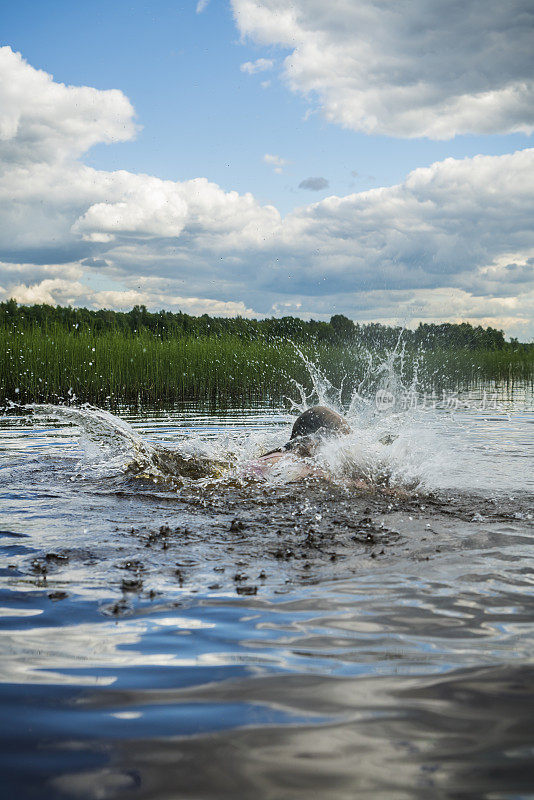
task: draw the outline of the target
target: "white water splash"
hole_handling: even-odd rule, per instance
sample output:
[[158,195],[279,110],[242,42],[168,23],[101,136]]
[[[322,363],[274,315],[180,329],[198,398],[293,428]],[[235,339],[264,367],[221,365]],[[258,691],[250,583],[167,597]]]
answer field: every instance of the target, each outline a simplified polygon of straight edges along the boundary
[[[339,388],[333,386],[316,365],[300,353],[312,383],[311,393],[295,383],[301,401],[292,405],[299,412],[314,404],[324,404],[343,414],[353,430],[352,435],[325,441],[314,456],[315,465],[331,480],[350,485],[351,481],[362,479],[372,485],[424,490],[441,489],[491,489],[496,491],[532,485],[533,479],[517,472],[518,454],[530,476],[534,471],[532,441],[527,423],[532,423],[532,392],[526,391],[523,402],[516,403],[511,417],[509,401],[499,402],[481,389],[460,397],[456,395],[428,396],[419,381],[419,363],[413,362],[409,381],[404,381],[405,353],[403,341],[400,335],[396,346],[386,354],[363,350],[358,351],[359,362],[365,365],[362,377],[357,381],[350,375],[345,375],[344,384],[353,387],[350,399],[343,404],[343,384]],[[507,437],[524,442],[523,448],[509,461]]]
[[73,426],[77,429],[82,455],[80,467],[102,477],[106,474],[114,474],[125,471],[129,461],[138,460],[148,464],[154,461],[154,447],[142,437],[126,422],[108,411],[87,404],[79,407],[47,404],[31,404],[23,407],[27,410],[31,410],[35,419],[47,422],[53,420]]
[[[421,398],[416,365],[409,386],[402,381],[404,352],[400,338],[395,348],[382,357],[365,350],[358,355],[365,368],[359,381],[347,375],[339,388],[334,386],[316,364],[296,349],[309,374],[311,391],[294,382],[298,400],[290,399],[292,414],[286,417],[287,424],[267,424],[254,430],[224,431],[220,429],[207,435],[199,427],[176,437],[176,427],[171,424],[173,438],[156,443],[146,436],[142,436],[125,421],[105,410],[86,405],[80,406],[26,405],[37,418],[57,420],[76,427],[83,453],[81,466],[84,474],[99,477],[127,472],[154,479],[209,481],[228,480],[246,483],[251,473],[247,466],[265,452],[282,447],[288,441],[295,415],[316,404],[325,405],[345,415],[352,429],[352,434],[323,442],[312,459],[305,460],[311,472],[346,485],[362,480],[371,485],[417,489],[482,487],[495,485],[496,462],[507,486],[517,484],[516,463],[508,469],[499,438],[490,430],[491,439],[486,442],[475,436],[486,424],[488,412],[484,404],[480,410],[448,407],[444,404],[432,407],[405,401]],[[293,456],[281,462],[269,474],[267,482],[276,485],[295,480],[302,473]],[[499,437],[504,419],[511,420],[506,411],[494,406],[491,412],[499,418]],[[348,402],[344,386],[353,386]],[[169,413],[169,420],[178,418],[175,410]]]
[[[417,362],[413,370],[413,378],[408,386],[402,380],[405,352],[403,340],[400,335],[395,347],[385,354],[362,349],[358,353],[360,363],[364,364],[363,377],[358,381],[346,374],[340,386],[336,388],[318,366],[295,345],[295,350],[306,367],[313,388],[308,393],[299,382],[293,381],[299,396],[299,401],[290,400],[292,409],[301,413],[313,405],[324,405],[344,415],[354,432],[348,436],[338,437],[322,443],[314,457],[314,466],[332,480],[342,482],[362,480],[374,486],[394,486],[414,488],[427,485],[429,478],[440,470],[442,461],[447,455],[437,445],[435,434],[427,424],[427,419],[409,408],[399,412],[404,398],[417,393]],[[353,386],[348,403],[343,401],[345,385]]]

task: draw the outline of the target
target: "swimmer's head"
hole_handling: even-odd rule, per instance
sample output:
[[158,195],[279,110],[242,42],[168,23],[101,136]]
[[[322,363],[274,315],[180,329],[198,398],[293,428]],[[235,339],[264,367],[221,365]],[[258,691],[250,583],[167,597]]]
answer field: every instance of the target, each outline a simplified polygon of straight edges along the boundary
[[351,429],[346,420],[339,414],[324,406],[314,406],[301,414],[294,423],[290,439],[285,448],[289,450],[296,451],[303,455],[311,455],[318,443],[323,439],[338,435],[346,435],[351,433]]

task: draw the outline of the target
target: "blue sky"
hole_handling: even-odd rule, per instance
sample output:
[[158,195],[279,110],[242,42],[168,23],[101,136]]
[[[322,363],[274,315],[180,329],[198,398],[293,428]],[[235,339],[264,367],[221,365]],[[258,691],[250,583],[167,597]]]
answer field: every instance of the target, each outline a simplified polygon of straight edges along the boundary
[[[23,54],[30,64],[53,74],[55,80],[69,84],[121,89],[133,103],[141,129],[134,142],[94,146],[86,162],[105,170],[127,169],[177,181],[204,176],[227,190],[250,191],[263,203],[275,204],[283,214],[297,206],[333,193],[342,195],[378,186],[385,186],[400,182],[411,170],[451,156],[457,158],[481,154],[498,155],[528,146],[530,138],[523,134],[455,137],[452,141],[412,140],[366,135],[329,124],[317,112],[306,117],[309,103],[289,92],[274,70],[250,76],[240,70],[242,64],[264,56],[280,64],[289,49],[256,45],[240,38],[228,3],[213,0],[202,13],[196,13],[196,2],[141,2],[118,0],[85,4],[50,0],[45,3],[27,1],[5,4],[2,25],[4,41]],[[329,180],[329,187],[318,194],[297,188],[301,181],[316,174]],[[280,176],[261,161],[265,153],[277,154],[289,162]],[[260,88],[265,79],[272,82],[267,89]]]
[[[15,288],[21,301],[40,298],[92,305],[126,303],[144,293],[148,306],[160,306],[166,297],[191,312],[263,314],[295,313],[325,318],[339,310],[354,318],[415,322],[438,317],[495,323],[523,336],[531,332],[525,286],[532,269],[532,241],[521,221],[518,231],[507,221],[500,238],[486,214],[492,187],[482,186],[447,233],[460,249],[488,224],[494,240],[454,272],[442,229],[430,241],[424,202],[418,197],[420,212],[406,212],[414,197],[405,179],[414,170],[454,159],[469,159],[478,174],[471,179],[467,169],[449,185],[445,167],[437,168],[429,183],[462,192],[480,183],[480,156],[506,156],[532,147],[532,94],[513,102],[507,94],[528,82],[524,37],[532,19],[527,3],[512,2],[508,10],[515,27],[501,17],[496,3],[467,2],[479,16],[480,41],[498,39],[498,50],[473,47],[473,31],[463,17],[449,20],[443,3],[420,0],[403,4],[419,25],[399,29],[399,20],[356,16],[369,2],[309,0],[285,5],[275,0],[213,0],[198,14],[196,2],[34,2],[8,2],[2,9],[2,43],[23,57],[29,81],[38,69],[50,74],[52,83],[98,90],[95,110],[108,89],[119,90],[132,104],[138,129],[122,142],[120,133],[93,137],[81,153],[73,140],[61,139],[62,152],[76,155],[76,170],[64,168],[65,182],[84,181],[78,165],[94,168],[104,186],[106,176],[118,170],[174,182],[183,202],[186,183],[203,177],[227,193],[252,194],[258,210],[272,205],[287,223],[279,236],[269,212],[258,211],[256,226],[268,225],[260,240],[273,242],[269,250],[234,233],[218,246],[210,237],[215,223],[211,206],[202,206],[206,219],[177,224],[163,229],[155,211],[145,209],[142,189],[131,182],[85,202],[66,198],[47,210],[52,218],[71,203],[72,215],[64,225],[78,241],[57,230],[47,243],[44,229],[35,242],[13,247],[7,231],[0,259],[6,266],[0,285],[6,295]],[[102,219],[102,204],[114,213],[122,191],[128,204],[140,202],[154,224],[129,222],[111,235]],[[398,185],[404,187],[399,197],[386,200],[403,206],[398,222],[389,214],[387,235],[380,231],[384,212],[374,195],[369,205],[361,192]],[[58,101],[58,118],[71,131],[79,105]],[[31,113],[27,96],[12,97],[9,102],[20,106],[19,135]],[[64,293],[61,280],[113,294]],[[488,161],[482,171],[498,182],[507,162]],[[39,267],[63,235],[65,255]],[[361,75],[368,42],[378,55],[367,75]],[[316,191],[298,186],[308,178],[323,178],[324,188]],[[45,126],[56,126],[48,114],[56,98],[52,88],[43,116]],[[270,69],[243,71],[242,64],[273,61]],[[229,207],[231,231],[244,208]],[[517,220],[528,217],[523,186]],[[459,44],[449,61],[440,41]],[[492,92],[501,92],[494,104],[476,109]],[[404,239],[397,256],[394,239],[400,226]],[[405,240],[415,225],[420,234],[417,242]],[[330,197],[340,198],[318,209],[311,205]],[[354,248],[343,250],[339,243],[354,237]],[[530,175],[530,161],[513,166]],[[420,76],[432,76],[417,95]],[[467,213],[471,230],[459,231]],[[113,249],[98,239],[114,236]],[[503,197],[503,213],[515,200]],[[14,62],[6,60],[6,83]],[[99,228],[88,231],[88,218]],[[219,215],[223,199],[214,200]],[[254,287],[245,279],[254,272]],[[30,221],[35,196],[27,210]],[[368,252],[361,243],[373,240]]]

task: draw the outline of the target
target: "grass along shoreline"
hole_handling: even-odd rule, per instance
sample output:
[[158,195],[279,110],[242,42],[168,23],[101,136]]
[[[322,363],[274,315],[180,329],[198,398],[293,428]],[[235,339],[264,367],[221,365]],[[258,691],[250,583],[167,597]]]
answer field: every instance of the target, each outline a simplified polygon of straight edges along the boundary
[[[294,381],[311,390],[311,380],[305,364],[289,340],[247,340],[233,335],[164,338],[145,330],[132,334],[115,331],[68,331],[61,327],[44,329],[38,326],[19,329],[12,326],[0,326],[0,400],[22,402],[89,402],[100,406],[137,405],[163,405],[181,401],[247,405],[258,401],[278,403],[286,396],[298,397]],[[404,359],[398,358],[397,367],[405,385],[409,385],[417,361],[418,387],[425,391],[463,388],[489,381],[532,383],[534,378],[534,349],[474,350],[458,349],[405,350]],[[387,351],[368,352],[351,345],[312,344],[300,349],[322,371],[335,387],[343,385],[347,398],[355,386],[366,378],[368,386],[379,384],[380,372],[375,368],[387,358]],[[371,357],[375,369],[368,367]]]

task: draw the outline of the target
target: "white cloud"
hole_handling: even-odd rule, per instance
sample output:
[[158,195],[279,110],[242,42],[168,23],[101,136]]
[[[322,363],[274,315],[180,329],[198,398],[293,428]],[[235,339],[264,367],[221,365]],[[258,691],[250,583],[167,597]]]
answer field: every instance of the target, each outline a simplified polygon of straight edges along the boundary
[[[401,184],[304,205],[283,219],[273,206],[261,206],[252,195],[226,192],[203,177],[180,183],[124,171],[108,172],[87,167],[79,158],[80,140],[68,132],[81,130],[88,112],[76,90],[60,86],[12,54],[8,59],[4,51],[0,67],[11,93],[9,104],[0,107],[0,125],[5,134],[0,147],[0,281],[4,297],[14,296],[24,301],[123,306],[140,301],[152,307],[184,308],[196,313],[267,314],[293,308],[303,315],[328,316],[337,311],[357,319],[394,318],[402,313],[422,318],[475,318],[505,321],[517,331],[532,318],[534,255],[534,148],[506,155],[447,160],[410,173]],[[113,135],[106,92],[92,90],[94,114],[85,146]],[[48,104],[37,103],[30,114],[28,86],[50,92]],[[133,116],[128,101],[120,94],[125,135]],[[286,162],[279,156],[266,154],[264,161],[280,171]],[[23,143],[34,137],[31,155]],[[56,99],[59,108],[56,128],[53,124]]]
[[238,301],[223,301],[199,297],[187,297],[170,294],[162,288],[153,287],[148,290],[125,289],[121,290],[96,290],[81,282],[74,282],[64,279],[45,279],[38,283],[28,285],[23,283],[11,286],[8,290],[0,286],[0,298],[7,299],[12,298],[22,304],[38,304],[82,306],[97,309],[105,308],[130,309],[137,304],[143,304],[154,310],[164,309],[178,310],[195,315],[207,314],[226,317],[239,316],[250,318],[259,316],[257,312]]
[[[241,240],[252,244],[266,236],[281,222],[278,212],[271,206],[260,207],[251,194],[240,195],[236,192],[226,192],[204,178],[183,182],[164,181],[147,175],[136,175],[122,170],[107,172],[91,169],[78,160],[80,150],[97,142],[132,137],[134,130],[131,121],[133,110],[122,94],[91,90],[91,130],[85,130],[88,110],[83,101],[85,94],[77,89],[54,83],[51,77],[35,70],[8,48],[3,48],[0,69],[2,85],[10,87],[10,103],[0,107],[0,129],[5,133],[0,145],[2,172],[0,179],[0,257],[14,262],[33,260],[48,263],[98,255],[104,245],[114,241],[120,235],[123,241],[134,236],[149,239],[203,239],[214,247],[233,247]],[[109,101],[117,101],[116,111],[110,118]],[[32,93],[40,95],[30,114]],[[10,124],[16,116],[17,125]]]
[[31,282],[37,282],[43,279],[66,278],[70,280],[75,281],[82,277],[84,273],[83,267],[79,263],[55,265],[42,265],[0,262],[0,271],[5,279],[12,282],[23,278],[26,283]]
[[270,59],[260,58],[253,62],[248,61],[240,65],[240,70],[251,75],[261,72],[267,71],[273,68],[274,64],[274,61]]
[[263,162],[273,167],[274,171],[279,174],[281,174],[285,165],[287,164],[287,161],[278,155],[266,153],[263,157]]
[[196,7],[196,13],[199,14],[203,12],[207,7],[210,1],[211,0],[198,0]]
[[119,308],[130,309],[137,304],[144,304],[151,308],[156,309],[164,308],[177,310],[194,315],[208,314],[213,316],[230,317],[240,316],[250,318],[259,316],[253,309],[247,308],[243,302],[213,300],[208,298],[188,297],[167,294],[162,292],[155,292],[148,294],[131,290],[122,292],[110,291],[94,292],[93,306],[101,308]]
[[44,161],[51,162],[80,155],[98,142],[110,143],[131,139],[137,130],[133,121],[134,111],[129,101],[120,90],[103,91],[88,87],[74,87],[55,82],[50,74],[30,67],[10,46],[0,47],[0,153],[0,162],[26,165],[32,162]]
[[45,279],[41,283],[31,285],[19,284],[12,287],[9,291],[9,297],[14,299],[21,304],[32,304],[71,305],[85,303],[88,296],[87,287],[80,283],[62,279]]
[[283,227],[283,239],[293,252],[301,252],[307,275],[318,274],[349,289],[385,282],[390,288],[450,286],[459,282],[483,285],[488,277],[481,270],[515,249],[519,241],[521,257],[526,260],[534,251],[534,230],[531,223],[534,212],[534,148],[499,157],[481,156],[460,160],[450,159],[413,171],[402,184],[354,194],[342,198],[333,196],[298,210],[286,217]]
[[221,247],[232,246],[238,241],[253,243],[259,235],[265,235],[281,221],[277,210],[270,206],[259,207],[251,194],[240,195],[236,192],[224,192],[219,186],[202,177],[184,182],[165,181],[149,176],[120,172],[93,175],[93,186],[105,179],[100,191],[107,199],[90,205],[86,212],[79,217],[72,227],[72,231],[90,241],[112,241],[118,236],[177,238],[183,236],[196,238],[202,236]]
[[534,10],[531,0],[466,0],[462,3],[431,0],[410,0],[406,2],[377,2],[373,0],[295,0],[290,4],[280,0],[232,0],[236,23],[242,33],[265,45],[279,45],[291,51],[285,61],[285,74],[291,88],[316,99],[328,120],[355,130],[404,137],[424,136],[444,140],[460,133],[483,133],[532,132],[534,128],[534,49],[532,45]]

